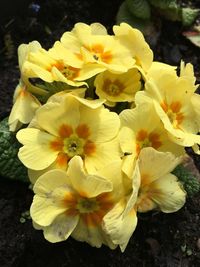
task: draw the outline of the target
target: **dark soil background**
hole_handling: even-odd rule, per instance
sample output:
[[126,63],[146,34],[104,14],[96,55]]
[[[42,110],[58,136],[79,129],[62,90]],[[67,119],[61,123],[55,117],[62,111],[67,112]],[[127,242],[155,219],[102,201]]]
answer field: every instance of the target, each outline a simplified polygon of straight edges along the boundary
[[[119,249],[112,251],[105,247],[99,249],[93,248],[85,243],[77,242],[70,238],[65,242],[54,244],[49,243],[44,239],[41,231],[34,230],[30,220],[20,220],[22,213],[29,209],[33,195],[31,191],[26,184],[10,181],[0,176],[0,267],[58,267],[79,266],[83,267],[102,266],[112,266],[165,267],[200,267],[200,194],[188,200],[185,206],[178,212],[173,214],[149,213],[139,217],[139,222],[136,230],[125,252],[122,254]],[[80,0],[48,0],[34,2],[26,0],[7,0],[0,3],[0,94],[0,118],[8,115],[12,102],[12,95],[19,78],[19,71],[17,65],[17,46],[21,43],[27,43],[33,40],[38,40],[44,48],[50,47],[56,39],[59,39],[63,32],[72,28],[75,23],[81,21],[87,23],[100,22],[110,30],[115,22],[115,17],[121,0],[100,1]],[[179,65],[181,59],[194,64],[197,79],[200,83],[200,49],[194,46],[181,35],[184,30],[180,23],[170,22],[163,20],[160,35],[157,43],[153,48],[156,60],[175,65]],[[198,170],[200,170],[200,157],[192,155]],[[200,8],[200,1],[191,1],[194,7]]]

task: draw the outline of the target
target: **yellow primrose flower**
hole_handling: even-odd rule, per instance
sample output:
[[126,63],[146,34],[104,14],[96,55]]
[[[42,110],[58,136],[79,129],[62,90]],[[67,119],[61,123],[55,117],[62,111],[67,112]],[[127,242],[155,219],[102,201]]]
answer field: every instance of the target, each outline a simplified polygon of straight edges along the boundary
[[113,207],[111,211],[104,216],[103,221],[103,227],[105,231],[115,245],[119,245],[122,252],[124,252],[133,233],[137,225],[137,210],[135,209],[135,205],[137,200],[138,192],[140,185],[140,174],[138,165],[137,164],[134,170],[129,179],[132,183],[129,190],[126,191],[127,194]]
[[124,161],[123,170],[129,177],[132,172],[135,165],[135,161],[139,155],[142,148],[147,147],[152,147],[157,150],[162,151],[170,151],[176,155],[180,155],[185,153],[184,149],[180,146],[172,142],[169,138],[165,129],[152,104],[146,103],[148,104],[142,104],[133,109],[128,109],[121,112],[119,116],[121,123],[121,127],[119,135],[119,139],[121,148],[124,154]]
[[120,153],[118,141],[116,137],[118,133],[120,124],[118,114],[111,112],[103,106],[101,100],[89,100],[83,99],[71,94],[66,94],[61,102],[57,102],[50,101],[37,110],[34,122],[37,128],[28,128],[20,130],[17,134],[17,138],[24,146],[20,148],[18,156],[25,166],[34,170],[42,170],[48,167],[55,162],[62,168],[67,168],[68,161],[76,155],[80,155],[83,159],[87,170],[94,170],[99,168],[105,164],[120,158]]
[[177,179],[178,178],[171,173],[178,164],[180,164],[181,160],[180,158],[176,158],[174,155],[168,152],[165,153],[156,151],[152,148],[146,148],[141,151],[138,162],[140,171],[141,179],[141,183],[139,191],[138,198],[136,204],[137,210],[140,212],[145,212],[157,208],[166,213],[176,212],[178,210],[184,205],[185,201],[186,193],[180,183]]
[[28,55],[31,51],[35,51],[40,50],[41,46],[37,41],[33,41],[28,44],[21,44],[18,48],[18,59],[21,77],[19,83],[16,88],[14,93],[13,102],[13,106],[10,114],[8,124],[9,122],[9,127],[10,131],[17,131],[22,125],[23,124],[28,124],[32,119],[34,115],[36,110],[40,107],[40,102],[31,93],[39,95],[44,95],[45,91],[44,90],[32,85],[23,70],[23,67]]
[[128,24],[123,22],[119,26],[115,25],[113,28],[115,35],[124,47],[128,47],[127,48],[131,53],[132,57],[134,58],[136,62],[135,64],[145,72],[149,69],[152,63],[153,59],[153,53],[149,46],[146,42],[142,33],[137,29],[133,28],[129,25]]
[[41,105],[37,98],[35,97],[27,90],[25,85],[19,84],[16,89],[15,91],[14,100],[14,104],[10,113],[8,122],[10,131],[15,131],[19,129],[22,125],[23,124],[27,124],[31,121],[34,116],[36,111]]
[[35,194],[30,210],[30,212],[35,228],[43,230],[44,236],[47,240],[53,243],[65,240],[71,235],[74,239],[87,242],[92,246],[99,247],[103,244],[107,245],[113,250],[116,246],[109,238],[102,228],[102,221],[104,216],[112,209],[115,204],[124,194],[122,181],[120,174],[121,161],[120,160],[110,165],[104,166],[103,175],[102,177],[101,173],[91,174],[86,173],[83,164],[81,157],[75,156],[70,162],[67,172],[60,170],[51,170],[40,177],[35,184],[33,189]]
[[30,78],[39,78],[45,81],[50,83],[54,81],[58,81],[66,83],[71,86],[81,86],[87,84],[84,82],[80,82],[77,80],[82,80],[86,77],[81,78],[81,69],[82,63],[78,63],[78,65],[76,61],[74,65],[72,60],[69,66],[68,62],[64,59],[67,58],[68,53],[65,53],[60,49],[63,54],[62,58],[58,56],[54,56],[56,51],[53,54],[53,51],[47,51],[41,48],[38,51],[30,53],[28,58],[23,67],[25,74]]
[[195,95],[194,92],[197,87],[191,81],[191,77],[187,78],[187,76],[182,74],[182,76],[178,77],[168,73],[164,74],[155,79],[150,79],[146,82],[145,87],[146,90],[142,92],[137,92],[135,99],[136,104],[145,103],[153,103],[156,111],[158,115],[162,121],[166,130],[167,130],[169,136],[172,141],[182,146],[190,147],[196,144],[200,144],[200,138],[197,134],[199,130],[199,122],[200,118],[196,116],[198,108],[193,106],[192,99]]
[[96,93],[99,97],[101,99],[105,99],[110,102],[125,102],[123,101],[133,102],[134,100],[135,93],[141,88],[141,84],[140,80],[141,76],[138,70],[136,69],[132,69],[127,72],[122,74],[114,74],[110,72],[106,71],[97,75],[96,80],[95,78],[94,84],[96,88]]
[[30,53],[39,51],[41,49],[41,45],[37,41],[33,41],[28,44],[21,44],[18,48],[18,59],[19,67],[21,75],[20,80],[20,84],[25,85],[27,90],[32,93],[35,94],[40,95],[44,95],[45,93],[46,92],[42,89],[31,84],[29,80],[29,78],[24,70],[24,65],[29,56]]
[[104,228],[110,238],[115,245],[119,244],[122,251],[124,251],[132,234],[136,228],[137,222],[137,212],[146,212],[154,209],[158,209],[166,213],[176,212],[178,210],[183,206],[185,202],[186,194],[181,185],[178,181],[176,176],[170,173],[180,162],[174,155],[168,152],[159,152],[149,146],[148,148],[143,148],[140,154],[135,167],[132,178],[132,191],[128,197],[117,205],[103,218],[104,224]]
[[75,55],[80,58],[84,61],[85,66],[88,70],[92,69],[96,74],[108,70],[115,73],[121,73],[125,72],[133,66],[135,61],[132,57],[128,49],[122,45],[120,43],[114,36],[108,35],[106,33],[102,28],[102,26],[97,26],[97,24],[91,24],[90,26],[83,23],[77,23],[74,27],[71,32],[64,33],[61,39],[61,42],[65,48],[71,51]]

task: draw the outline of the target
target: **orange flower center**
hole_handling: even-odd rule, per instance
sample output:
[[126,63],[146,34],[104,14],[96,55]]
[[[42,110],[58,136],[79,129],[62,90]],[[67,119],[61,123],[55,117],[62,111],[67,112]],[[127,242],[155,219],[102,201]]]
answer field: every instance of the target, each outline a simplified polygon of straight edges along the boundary
[[53,141],[51,141],[50,146],[52,150],[57,151],[58,151],[57,164],[61,166],[66,165],[69,160],[76,155],[78,155],[82,157],[83,158],[94,153],[96,148],[94,143],[89,139],[90,135],[90,131],[89,127],[85,124],[81,124],[77,126],[75,130],[70,126],[66,124],[64,124],[60,127],[59,132],[59,137],[57,138]]
[[93,44],[93,45],[89,47],[85,47],[88,51],[92,53],[93,57],[96,61],[100,61],[99,60],[105,63],[109,64],[112,60],[112,55],[111,51],[104,51],[104,46],[101,44]]
[[112,81],[108,79],[105,79],[102,90],[107,94],[111,96],[116,96],[120,95],[123,90],[124,90],[124,86],[123,83],[122,83],[118,80]]
[[184,120],[184,116],[182,112],[181,111],[182,106],[180,102],[178,101],[173,102],[169,105],[164,101],[160,104],[162,108],[167,115],[174,128],[179,128],[179,126],[182,122]]
[[59,61],[49,67],[48,70],[49,71],[51,71],[53,67],[55,67],[69,80],[73,80],[78,77],[79,77],[80,71],[80,69],[79,68],[75,68],[71,66],[63,65],[65,64],[61,61]]
[[92,198],[87,197],[84,193],[80,195],[73,193],[69,194],[68,192],[65,197],[63,201],[64,205],[68,206],[67,215],[72,216],[79,215],[80,217],[87,226],[97,226],[101,223],[103,218],[108,211],[112,208],[114,204],[111,198],[111,197],[110,193],[103,193],[96,197]]
[[143,129],[139,130],[136,136],[136,152],[138,156],[142,148],[147,147],[152,147],[156,149],[158,149],[162,144],[161,140],[160,139],[160,135],[157,133],[153,133],[155,132],[148,133],[146,130]]
[[78,68],[76,68],[69,66],[65,67],[64,67],[62,71],[62,73],[67,79],[72,80],[73,80],[78,77],[80,73],[80,69]]

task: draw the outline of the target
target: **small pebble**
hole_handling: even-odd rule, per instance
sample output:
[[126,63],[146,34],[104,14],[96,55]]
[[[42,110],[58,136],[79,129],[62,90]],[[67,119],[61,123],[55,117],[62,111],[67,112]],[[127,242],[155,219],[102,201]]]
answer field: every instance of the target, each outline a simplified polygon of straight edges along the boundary
[[20,219],[20,223],[25,223],[26,221],[26,219],[22,217]]

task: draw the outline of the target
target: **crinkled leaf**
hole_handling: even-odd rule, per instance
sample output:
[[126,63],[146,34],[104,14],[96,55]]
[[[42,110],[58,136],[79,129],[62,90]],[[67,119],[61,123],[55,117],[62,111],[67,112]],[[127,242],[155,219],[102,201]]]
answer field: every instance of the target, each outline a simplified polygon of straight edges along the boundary
[[186,8],[182,8],[182,22],[184,26],[190,26],[195,20],[199,14],[200,9],[199,11],[199,9]]
[[150,6],[147,0],[125,0],[125,2],[129,10],[132,15],[138,18],[145,19],[145,20],[150,18],[151,14],[151,11]]
[[8,118],[6,118],[0,122],[0,175],[6,177],[10,179],[24,181],[22,182],[27,182],[29,181],[26,168],[20,161],[17,156],[20,145],[18,141],[17,141],[14,133],[9,131],[8,122]]
[[196,194],[200,191],[200,183],[198,179],[186,168],[181,164],[182,165],[178,165],[173,172],[173,173],[180,181],[182,183],[185,190],[190,197]]
[[166,9],[170,8],[175,5],[176,5],[176,0],[149,0],[149,1],[151,4],[152,5],[155,7],[162,9]]
[[116,19],[117,24],[119,24],[123,22],[125,22],[134,27],[140,30],[145,34],[147,27],[148,29],[149,24],[149,20],[146,20],[137,18],[134,16],[132,14],[129,10],[125,2],[123,2],[119,9],[117,14]]

